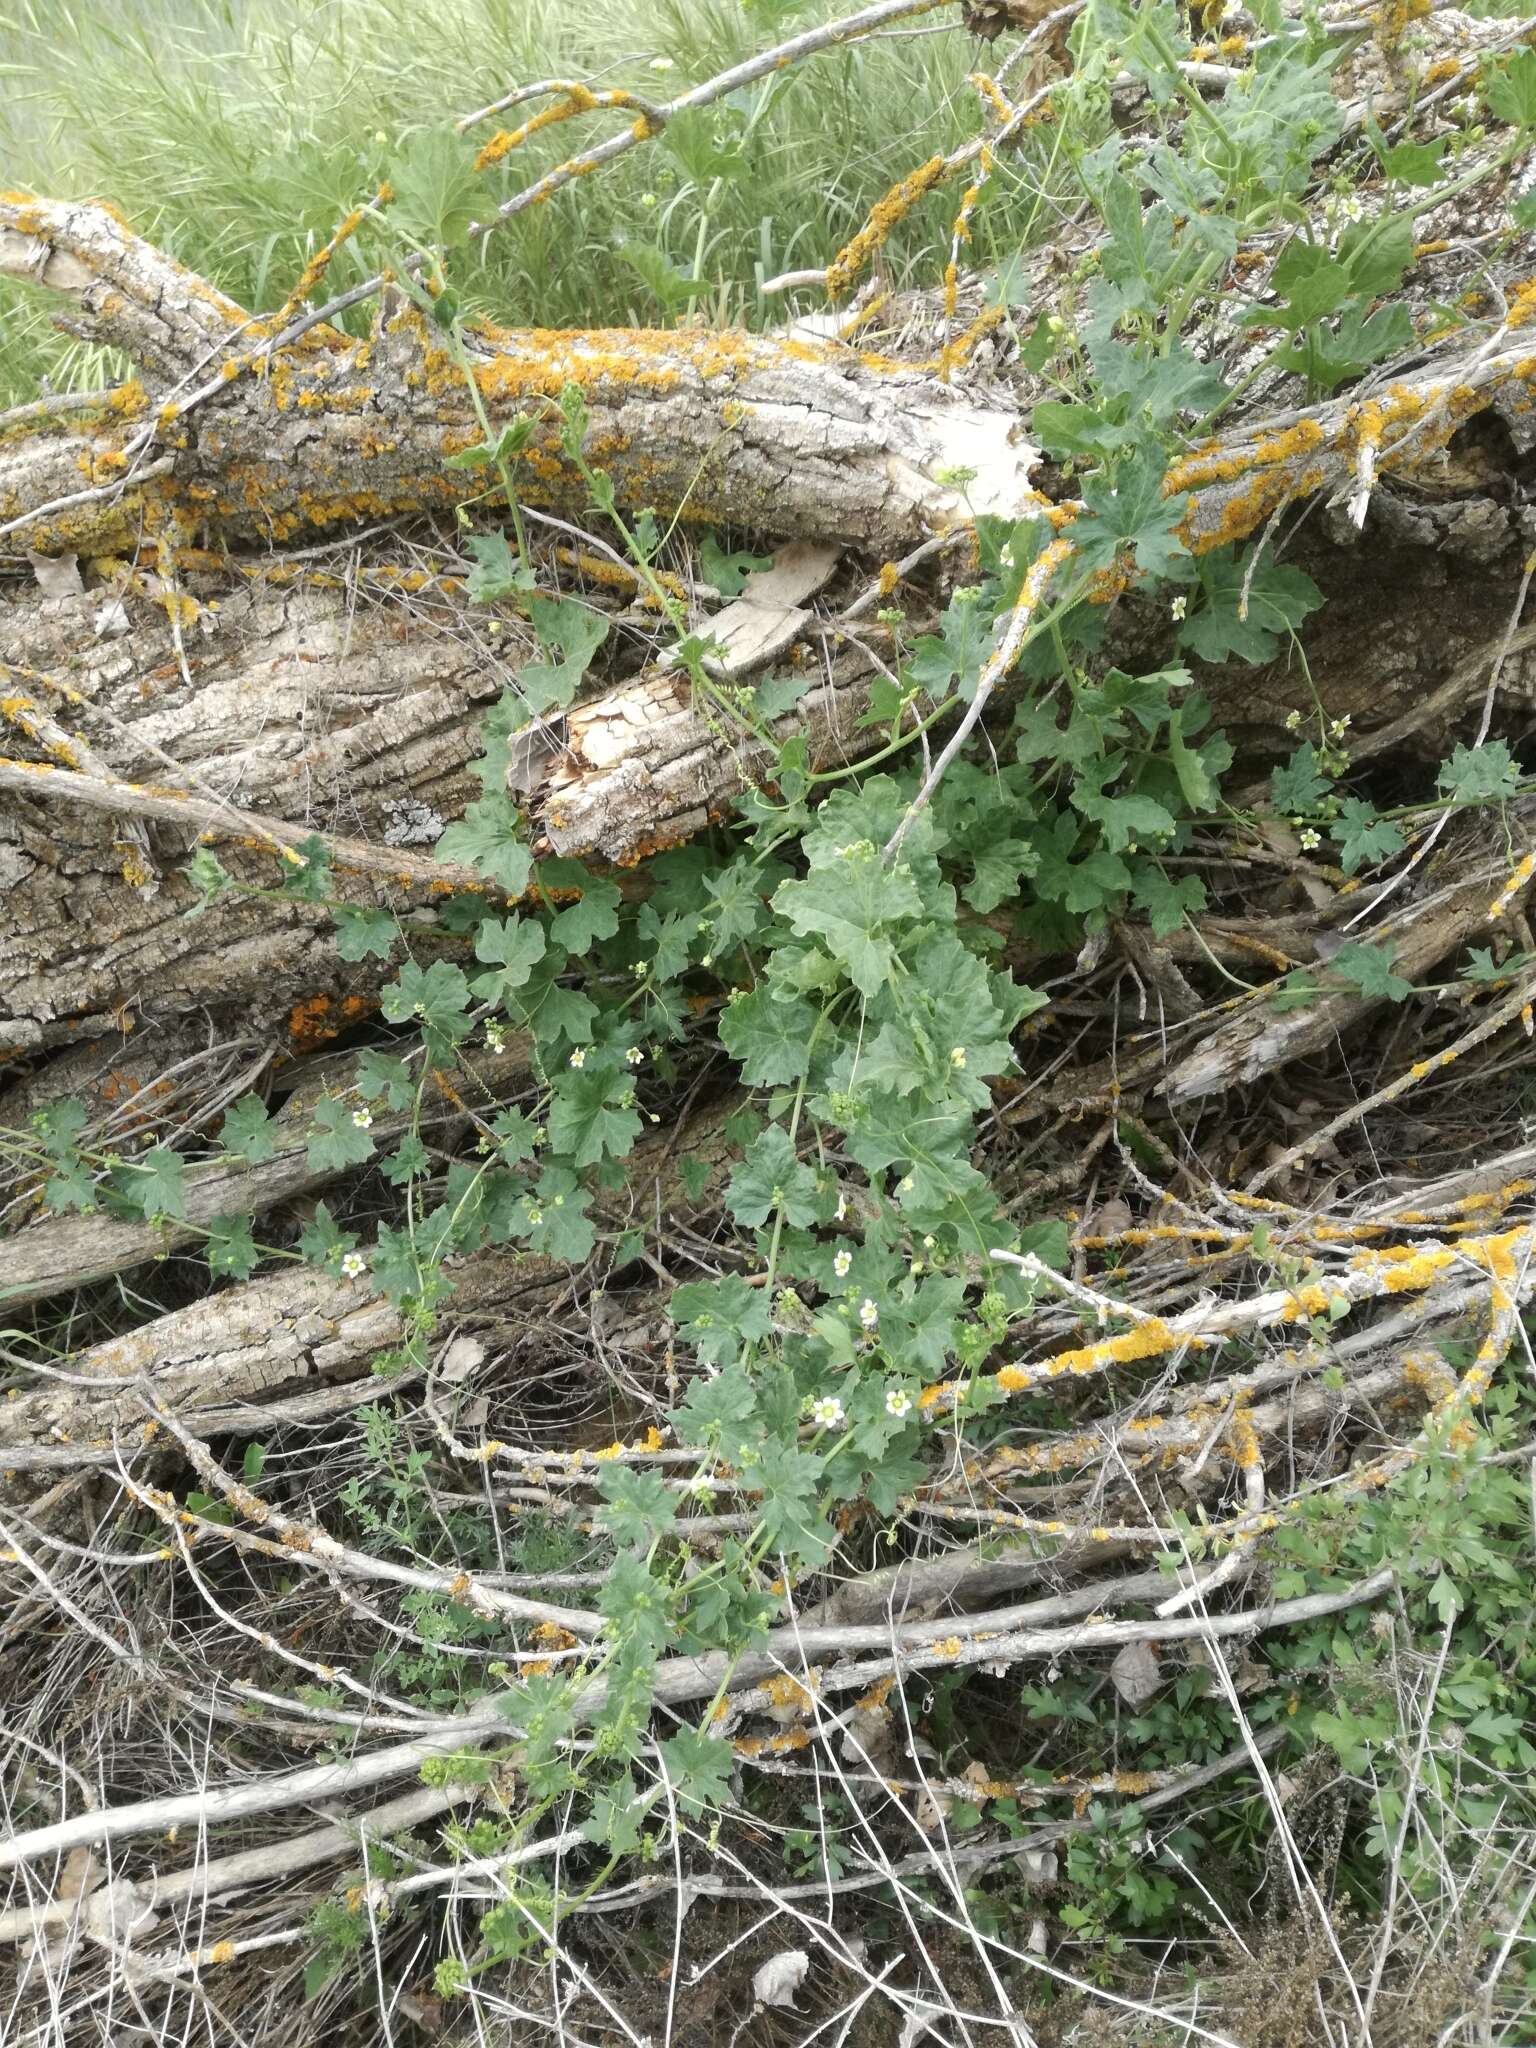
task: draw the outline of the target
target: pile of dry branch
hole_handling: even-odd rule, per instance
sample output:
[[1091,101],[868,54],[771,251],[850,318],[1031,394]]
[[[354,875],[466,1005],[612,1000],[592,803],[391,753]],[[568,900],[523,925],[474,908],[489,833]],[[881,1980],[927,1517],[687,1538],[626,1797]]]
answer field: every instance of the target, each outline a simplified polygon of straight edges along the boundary
[[[378,1036],[379,963],[344,961],[326,909],[269,889],[286,849],[319,832],[349,901],[417,920],[447,891],[485,885],[430,850],[473,795],[479,720],[529,649],[515,608],[471,604],[450,518],[464,486],[445,461],[481,434],[460,370],[413,299],[379,279],[366,336],[307,304],[323,264],[276,314],[258,319],[138,237],[108,208],[0,194],[0,270],[58,292],[71,329],[122,351],[132,374],[107,392],[47,397],[0,418],[0,707],[0,1130],[78,1097],[96,1150],[202,1146],[232,1102],[254,1089],[278,1114],[274,1157],[189,1166],[184,1224],[41,1216],[25,1156],[4,1184],[0,1772],[10,1813],[6,2038],[291,2040],[307,1910],[369,1841],[412,1834],[416,1851],[353,1897],[419,2024],[449,2024],[426,1990],[436,1954],[474,1951],[479,1914],[521,1863],[557,1885],[575,1826],[481,1865],[446,1854],[430,1823],[516,1794],[513,1772],[482,1785],[422,1783],[422,1762],[506,1737],[494,1700],[451,1711],[378,1674],[453,1655],[475,1671],[581,1667],[597,1639],[596,1453],[657,1472],[687,1500],[676,1535],[703,1556],[753,1523],[751,1500],[697,1489],[696,1454],[665,1423],[687,1363],[667,1320],[673,1283],[741,1266],[720,1214],[734,1107],[704,1007],[622,1191],[599,1197],[605,1244],[638,1229],[645,1250],[573,1267],[493,1248],[463,1260],[426,1369],[381,1383],[372,1365],[403,1340],[402,1313],[370,1284],[290,1262],[214,1287],[195,1248],[208,1220],[240,1209],[289,1244],[321,1195],[365,1233],[399,1198],[378,1175],[317,1171],[303,1139],[310,1110]],[[980,1451],[947,1383],[926,1390],[938,1456],[892,1520],[853,1514],[827,1575],[781,1592],[780,1621],[750,1654],[664,1658],[654,1687],[658,1725],[705,1705],[749,1772],[817,1772],[877,1815],[842,1888],[929,1874],[945,1800],[1013,1797],[1028,1825],[969,1836],[954,1871],[1011,1861],[1043,1885],[1092,1798],[1136,1795],[1150,1814],[1263,1757],[1252,1740],[1197,1772],[1122,1772],[1041,1792],[979,1750],[970,1780],[931,1770],[899,1682],[925,1672],[1100,1662],[1133,1687],[1202,1657],[1230,1676],[1263,1633],[1391,1594],[1391,1569],[1298,1599],[1273,1596],[1264,1537],[1320,1496],[1345,1509],[1463,1431],[1514,1348],[1531,1288],[1536,1151],[1522,1116],[1536,974],[1456,983],[1466,948],[1511,938],[1526,961],[1536,802],[1518,799],[1497,819],[1440,817],[1391,887],[1353,889],[1273,817],[1200,836],[1209,912],[1169,940],[1119,925],[1077,960],[1021,960],[1054,1001],[1030,1027],[985,1133],[989,1170],[1021,1214],[1070,1214],[1073,1261],[988,1369],[1003,1391],[1046,1390]],[[796,664],[811,684],[784,722],[826,764],[874,744],[860,719],[891,649],[882,598],[932,616],[967,563],[965,513],[1071,507],[1029,438],[1033,382],[996,317],[965,323],[935,302],[769,334],[474,331],[471,376],[492,423],[534,412],[525,513],[542,582],[602,609],[612,623],[604,678],[527,746],[520,795],[543,845],[649,887],[646,861],[724,818],[767,754],[689,702],[642,584],[596,520],[544,401],[576,383],[621,504],[716,521],[777,556],[728,611],[679,539],[666,572],[735,675]],[[1525,735],[1536,674],[1528,590],[1536,290],[1477,215],[1424,222],[1426,301],[1481,290],[1496,313],[1368,388],[1313,407],[1260,377],[1235,420],[1171,475],[1193,546],[1278,532],[1330,600],[1307,632],[1307,664],[1201,672],[1255,791],[1296,708],[1351,722],[1355,765],[1436,758],[1457,737]],[[504,2039],[558,2038],[637,2039],[604,1991],[606,1914],[660,1902],[805,1897],[739,1829],[724,1846],[678,1815],[674,1859],[579,1902],[563,1985],[501,2015]],[[1341,84],[1356,121],[1397,119],[1426,68],[1510,44],[1518,27],[1438,11],[1411,82],[1370,38]],[[437,1071],[426,1136],[448,1163],[532,1085],[526,1045]],[[1270,985],[1365,936],[1425,993],[1395,1008],[1352,987],[1278,1010]],[[740,77],[653,109],[502,208],[538,203]],[[381,1467],[402,1477],[400,1516],[356,1541],[355,1484]],[[200,840],[245,884],[198,916],[184,861]],[[1127,590],[1108,628],[1120,660],[1157,646],[1161,627]],[[1075,10],[1024,33],[1014,6],[972,9],[1037,54]],[[448,1598],[475,1626],[457,1645],[416,1625]],[[877,218],[832,283],[851,285],[882,239]],[[924,2008],[893,1980],[894,2032]],[[812,1945],[851,1969],[829,1916]],[[814,57],[821,30],[760,61]],[[967,176],[981,143],[925,176]],[[887,3],[848,35],[921,8]]]

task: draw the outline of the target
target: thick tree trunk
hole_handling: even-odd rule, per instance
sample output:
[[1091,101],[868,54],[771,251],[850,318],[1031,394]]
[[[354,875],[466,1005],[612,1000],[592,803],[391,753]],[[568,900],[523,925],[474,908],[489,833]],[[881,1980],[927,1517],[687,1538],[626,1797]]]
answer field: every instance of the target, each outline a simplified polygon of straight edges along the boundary
[[[463,377],[415,306],[397,301],[367,342],[316,326],[285,343],[97,209],[0,200],[0,263],[74,295],[77,324],[132,351],[161,393],[134,382],[93,402],[43,401],[0,422],[0,536],[56,561],[0,611],[17,758],[0,766],[0,1048],[30,1053],[190,1013],[269,1025],[301,1003],[367,1003],[373,979],[337,959],[327,914],[299,902],[225,899],[199,918],[178,868],[196,830],[211,832],[242,879],[270,885],[277,872],[261,818],[358,842],[337,864],[348,893],[410,912],[465,876],[433,865],[428,848],[470,795],[478,709],[514,678],[523,630],[469,603],[441,550],[410,561],[272,556],[271,545],[346,535],[362,522],[447,509],[461,490],[442,463],[479,434]],[[1373,408],[1344,399],[1199,448],[1168,476],[1195,550],[1256,532],[1293,500],[1341,501],[1302,523],[1299,558],[1332,598],[1308,633],[1308,661],[1203,674],[1228,725],[1271,727],[1313,698],[1360,729],[1413,727],[1438,692],[1441,728],[1484,688],[1505,642],[1530,536],[1523,504],[1536,359],[1525,353],[1518,297],[1501,346],[1424,364]],[[700,333],[554,334],[478,333],[469,367],[494,425],[524,411],[540,422],[517,479],[532,503],[580,510],[586,487],[561,452],[553,397],[575,383],[589,408],[588,455],[611,472],[622,503],[898,553],[962,512],[950,466],[977,471],[965,494],[975,509],[1018,514],[1043,508],[1015,392],[994,383],[962,396],[930,366],[894,363],[841,344]],[[577,705],[532,769],[523,800],[548,849],[629,863],[696,831],[769,767],[766,748],[692,702],[676,674],[648,668]],[[848,639],[830,600],[794,652],[813,685],[779,732],[804,731],[817,764],[857,755],[881,630],[864,614]],[[1132,591],[1116,601],[1110,634],[1124,657],[1165,653],[1169,628]],[[67,558],[149,550],[163,575],[106,566],[75,596]],[[1530,634],[1509,641],[1501,686],[1531,688]],[[1342,505],[1371,482],[1363,533]]]
[[[102,593],[14,602],[3,610],[10,729],[43,761],[0,794],[0,1044],[15,1049],[69,1044],[82,1034],[120,1031],[142,1005],[164,1012],[243,1007],[268,1020],[315,993],[345,993],[327,912],[299,903],[223,901],[189,921],[196,898],[179,873],[200,825],[149,824],[147,844],[131,835],[132,797],[121,816],[55,797],[48,720],[87,735],[121,781],[182,794],[235,812],[217,833],[228,866],[262,887],[276,886],[281,869],[248,820],[253,811],[308,830],[358,837],[400,855],[389,867],[413,877],[405,900],[431,900],[421,855],[476,791],[463,766],[478,750],[475,712],[508,680],[517,642],[505,652],[450,603],[361,602],[323,590],[238,587],[205,613],[206,634],[191,634],[183,674],[161,603],[129,592],[117,604],[129,630],[109,638],[94,637]],[[387,885],[373,873],[340,879],[366,902]]]
[[[402,514],[451,509],[464,492],[444,461],[482,438],[465,374],[418,308],[396,296],[366,343],[317,327],[269,357],[270,324],[252,321],[97,209],[0,200],[0,268],[77,291],[91,329],[157,371],[175,367],[199,389],[158,406],[141,384],[127,385],[96,406],[45,411],[0,445],[0,520],[17,544],[45,553],[109,554],[134,548],[147,528],[212,529],[224,542],[269,545]],[[1002,398],[977,404],[918,367],[835,345],[709,331],[552,333],[481,330],[467,369],[495,425],[522,413],[537,422],[518,480],[529,504],[579,513],[588,501],[584,477],[562,452],[556,398],[573,385],[589,406],[588,455],[611,473],[621,498],[784,535],[823,534],[893,554],[967,508],[1014,515],[1030,501],[1017,414]],[[122,487],[81,502],[81,477]],[[962,468],[974,473],[964,495],[939,472]]]

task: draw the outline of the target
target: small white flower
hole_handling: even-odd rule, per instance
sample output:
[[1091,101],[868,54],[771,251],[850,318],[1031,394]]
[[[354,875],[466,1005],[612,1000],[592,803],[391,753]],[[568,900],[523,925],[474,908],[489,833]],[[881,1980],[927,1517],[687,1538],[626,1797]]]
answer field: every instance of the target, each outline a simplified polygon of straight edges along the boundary
[[886,1393],[885,1400],[886,1413],[894,1418],[903,1418],[911,1412],[912,1404],[910,1396],[903,1389],[893,1388]]
[[839,1279],[845,1278],[850,1270],[852,1262],[852,1254],[845,1248],[840,1250],[834,1255],[833,1266],[834,1272]]
[[503,1028],[497,1020],[491,1019],[485,1024],[485,1034],[488,1046],[494,1052],[499,1054],[505,1050],[505,1036]]
[[639,203],[646,210],[653,210],[658,204],[658,195],[653,192],[644,192],[640,197]]
[[872,1331],[877,1328],[879,1319],[879,1309],[873,1299],[866,1297],[859,1308],[859,1321],[866,1330]]
[[705,969],[710,968],[713,964],[713,953],[702,956],[699,963],[700,967]]
[[1309,828],[1301,831],[1299,838],[1299,844],[1303,850],[1314,850],[1321,844],[1321,835],[1317,830]]
[[365,1106],[353,1111],[352,1118],[353,1125],[362,1130],[367,1130],[372,1126],[373,1118],[371,1110]]
[[1302,722],[1302,716],[1300,710],[1292,710],[1285,719],[1285,726],[1286,730],[1293,733],[1299,730]]
[[912,1175],[906,1175],[897,1184],[897,1193],[902,1194],[911,1192],[915,1184]]
[[1330,727],[1330,734],[1335,740],[1342,739],[1350,727],[1352,722],[1350,715],[1346,714],[1332,721]]
[[842,1427],[845,1419],[843,1404],[839,1398],[825,1395],[814,1402],[811,1409],[812,1420],[821,1428],[837,1429]]
[[650,963],[645,960],[640,960],[635,963],[634,972],[637,978],[645,978],[650,970]]
[[658,73],[666,73],[675,69],[674,59],[664,56],[658,56],[649,61],[649,69]]
[[632,1067],[637,1067],[643,1062],[644,1054],[641,1048],[637,1046],[632,1046],[627,1049],[625,1056],[627,1064]]
[[1170,608],[1173,620],[1181,621],[1185,618],[1187,607],[1187,596],[1181,593],[1172,600]]
[[532,1228],[537,1228],[543,1221],[542,1211],[534,1206],[530,1206],[527,1211],[528,1224]]
[[835,1220],[840,1222],[845,1219],[847,1212],[847,1202],[846,1195],[840,1192],[835,1212]]
[[951,1050],[949,1057],[951,1066],[957,1070],[963,1070],[967,1064],[967,1056],[965,1048],[957,1046]]
[[341,1260],[341,1270],[346,1277],[353,1278],[358,1277],[366,1271],[367,1261],[363,1254],[354,1250],[346,1253]]
[[581,1070],[586,1064],[587,1053],[585,1048],[578,1048],[572,1052],[569,1058],[569,1066],[574,1069]]
[[691,1490],[694,1495],[703,1500],[711,1500],[716,1492],[716,1483],[707,1476],[699,1475],[691,1483]]
[[936,1240],[934,1236],[930,1234],[925,1236],[923,1240],[923,1248],[928,1251],[932,1252],[936,1246]]
[[999,561],[1002,566],[1010,569],[1015,566],[1015,558],[1011,544],[1006,544],[999,550]]

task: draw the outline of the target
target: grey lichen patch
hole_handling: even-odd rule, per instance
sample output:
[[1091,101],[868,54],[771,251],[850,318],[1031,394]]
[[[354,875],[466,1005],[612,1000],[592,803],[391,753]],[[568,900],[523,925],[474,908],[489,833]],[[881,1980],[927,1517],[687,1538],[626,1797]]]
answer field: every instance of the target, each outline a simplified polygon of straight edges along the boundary
[[385,845],[396,847],[435,845],[448,823],[431,805],[413,797],[386,800],[383,807],[387,820],[383,836]]

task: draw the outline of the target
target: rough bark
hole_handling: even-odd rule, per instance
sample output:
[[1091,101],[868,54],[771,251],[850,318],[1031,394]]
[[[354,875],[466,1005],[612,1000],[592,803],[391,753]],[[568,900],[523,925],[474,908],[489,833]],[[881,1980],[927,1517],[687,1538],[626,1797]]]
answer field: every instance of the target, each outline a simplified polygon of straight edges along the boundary
[[[1319,1051],[1381,1004],[1364,1001],[1356,988],[1318,994],[1303,1008],[1278,1012],[1265,1003],[1254,1004],[1209,1034],[1192,1053],[1173,1063],[1157,1090],[1172,1105],[1230,1087],[1253,1082],[1291,1061]],[[1370,926],[1370,942],[1389,953],[1394,970],[1405,980],[1418,981],[1457,949],[1490,934],[1489,907],[1509,869],[1502,847],[1460,847],[1453,885],[1412,895]],[[1508,826],[1518,843],[1527,844],[1536,809],[1529,799],[1509,806]]]
[[[208,790],[248,812],[401,850],[402,889],[373,872],[340,875],[352,900],[428,905],[435,891],[425,859],[440,828],[478,791],[464,765],[478,750],[477,711],[514,677],[517,649],[449,593],[424,600],[245,587],[226,595],[189,651],[190,689],[180,674],[161,604],[129,592],[121,601],[133,631],[104,641],[92,636],[100,595],[18,602],[4,610],[14,703],[54,704],[126,781],[175,786],[154,747],[186,762],[183,791]],[[369,976],[338,959],[327,914],[300,903],[227,900],[189,921],[195,897],[179,873],[197,825],[149,825],[147,856],[121,818],[39,791],[0,800],[0,1047],[69,1047],[88,1035],[119,1034],[138,1017],[197,1013],[271,1022],[313,996],[366,996]],[[1331,713],[1351,716],[1367,748],[1373,725],[1413,717],[1448,678],[1457,681],[1437,733],[1485,690],[1510,622],[1525,540],[1511,506],[1482,488],[1410,505],[1381,492],[1353,545],[1311,547],[1302,558],[1333,598],[1309,630],[1310,673]],[[552,849],[626,862],[687,837],[765,771],[767,749],[693,706],[677,676],[650,668],[577,706],[536,772],[528,806]],[[873,663],[830,623],[798,656],[821,677],[778,731],[804,730],[817,765],[856,756]],[[1283,662],[1202,675],[1229,726],[1270,734],[1309,697],[1306,675]],[[234,827],[218,838],[226,866],[262,887],[279,877],[271,849]],[[1536,657],[1524,634],[1512,646],[1500,684],[1516,703],[1536,693]],[[1167,624],[1139,616],[1130,597],[1115,629],[1154,649]],[[34,677],[51,676],[86,700],[70,707]],[[1425,532],[1422,545],[1391,528],[1410,518]],[[1458,549],[1457,524],[1485,537]]]
[[[224,596],[187,652],[188,679],[181,672],[162,605],[128,592],[119,599],[129,631],[98,640],[92,627],[102,594],[14,603],[3,610],[10,724],[25,733],[34,707],[92,735],[120,780],[208,796],[300,826],[400,849],[405,902],[431,900],[420,856],[476,790],[463,765],[479,749],[474,712],[509,679],[518,641],[505,651],[456,609],[356,603],[324,591],[248,588]],[[0,800],[0,1047],[66,1046],[82,1034],[121,1029],[142,1003],[163,1012],[221,1009],[257,996],[252,1017],[270,1019],[315,992],[344,993],[348,977],[330,938],[328,913],[302,903],[223,901],[189,922],[197,898],[179,873],[200,824],[149,826],[147,846],[132,839],[121,817],[58,799],[45,784],[55,764],[35,762],[36,797],[10,788]],[[219,837],[227,866],[260,886],[273,888],[281,876],[271,848],[235,821]],[[373,901],[379,879],[364,875],[355,900]]]

